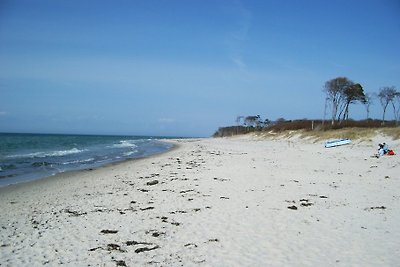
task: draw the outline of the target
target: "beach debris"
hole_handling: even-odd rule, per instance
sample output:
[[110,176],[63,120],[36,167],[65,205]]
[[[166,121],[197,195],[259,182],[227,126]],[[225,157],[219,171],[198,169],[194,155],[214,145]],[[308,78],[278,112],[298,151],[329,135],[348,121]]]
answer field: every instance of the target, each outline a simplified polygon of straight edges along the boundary
[[127,246],[140,245],[155,245],[152,243],[145,242],[131,241],[127,241],[126,244]]
[[104,207],[100,207],[96,209],[90,212],[111,212],[114,210],[103,208]]
[[150,207],[142,208],[139,209],[142,211],[151,210],[155,208],[151,206]]
[[194,248],[198,247],[196,244],[192,243],[188,243],[183,246],[187,247],[191,247],[190,248],[194,247]]
[[229,199],[229,197],[221,196],[220,199]]
[[130,181],[123,181],[124,183],[130,186],[135,186],[135,183],[134,183]]
[[231,179],[222,178],[214,177],[213,180],[219,181],[223,182],[228,181]]
[[372,210],[379,209],[384,210],[387,208],[384,206],[375,206],[377,207],[373,207],[365,208],[365,210]]
[[300,206],[305,207],[311,206],[315,204],[313,203],[311,203],[309,199],[302,199],[298,200],[302,203],[300,203]]
[[[154,237],[160,237],[162,235],[166,235],[166,232],[159,232],[158,230],[152,229],[153,230],[148,230],[144,233],[149,234],[150,234]],[[147,244],[150,245],[152,245],[152,243]]]
[[334,188],[335,189],[339,187],[340,186],[335,185],[335,182],[332,182],[332,184],[329,184],[329,186]]
[[127,266],[125,262],[126,261],[120,260],[116,261],[114,262],[116,262],[116,266]]
[[183,190],[178,193],[183,194],[190,192],[193,192],[195,190],[191,189],[187,189],[189,190]]
[[85,212],[81,212],[73,210],[68,209],[64,209],[66,210],[64,211],[72,216],[77,216],[75,217],[84,215],[88,214]]
[[168,221],[168,217],[164,216],[159,219],[161,219],[163,223],[169,223],[176,226],[178,226],[182,223],[176,222],[170,222]]
[[327,199],[329,197],[322,195],[320,195],[319,198],[322,198]]
[[135,250],[135,253],[139,253],[146,252],[157,249],[160,247],[157,245],[156,245],[152,247],[145,247],[139,248]]
[[210,239],[206,242],[219,242],[219,239],[217,238],[213,238],[215,239]]
[[101,233],[106,234],[114,234],[118,233],[118,230],[112,230],[104,229],[106,230],[101,230]]
[[138,189],[138,191],[145,192],[145,193],[150,191],[146,189]]
[[102,249],[102,247],[97,247],[89,249],[89,251],[96,251],[98,249]]
[[157,180],[152,180],[154,181],[150,181],[146,183],[149,187],[150,186],[158,184],[160,182]]
[[32,217],[31,222],[34,226],[32,227],[37,228],[39,227],[37,226],[41,223],[38,221],[34,218],[33,219]]
[[122,252],[126,252],[125,250],[121,249],[121,246],[117,244],[111,243],[109,244],[107,244],[107,248],[99,247],[92,248],[87,251],[95,251],[99,249],[102,249],[110,251],[116,250]]
[[122,251],[120,246],[117,244],[109,243],[111,244],[107,244],[107,250],[110,251],[115,250]]
[[168,213],[173,214],[180,213],[183,214],[188,212],[183,210],[178,210],[176,211],[172,211]]
[[296,207],[298,206],[293,205],[292,206],[288,206],[288,209],[295,210],[299,209]]
[[167,233],[163,232],[153,232],[152,235],[154,237],[159,237],[160,235],[164,235]]

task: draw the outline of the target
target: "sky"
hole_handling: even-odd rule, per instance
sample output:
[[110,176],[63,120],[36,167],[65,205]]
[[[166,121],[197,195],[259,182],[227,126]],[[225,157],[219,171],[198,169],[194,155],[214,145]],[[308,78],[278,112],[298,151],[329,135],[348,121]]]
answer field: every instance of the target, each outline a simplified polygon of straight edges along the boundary
[[[400,0],[394,0],[259,0],[233,1],[212,0],[120,0],[116,1],[90,0],[0,0],[0,132],[60,133],[182,136],[210,136],[221,126],[234,125],[237,116],[259,115],[264,119],[324,119],[325,95],[323,88],[326,81],[343,76],[363,86],[365,92],[377,93],[382,86],[395,86],[400,91]],[[350,117],[354,119],[366,119],[365,107],[358,104],[350,106]],[[381,118],[383,109],[376,98],[371,108],[370,117]],[[388,108],[387,119],[393,119],[393,112]]]

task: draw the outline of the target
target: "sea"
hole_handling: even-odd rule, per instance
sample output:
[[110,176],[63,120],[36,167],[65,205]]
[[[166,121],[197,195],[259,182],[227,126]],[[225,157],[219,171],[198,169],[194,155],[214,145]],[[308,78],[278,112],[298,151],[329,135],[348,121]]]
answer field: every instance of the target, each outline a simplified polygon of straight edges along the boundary
[[50,176],[63,172],[95,168],[112,163],[150,156],[170,150],[174,145],[160,140],[168,138],[169,137],[133,136],[84,135],[44,134],[28,134],[0,133],[0,187],[25,182]]

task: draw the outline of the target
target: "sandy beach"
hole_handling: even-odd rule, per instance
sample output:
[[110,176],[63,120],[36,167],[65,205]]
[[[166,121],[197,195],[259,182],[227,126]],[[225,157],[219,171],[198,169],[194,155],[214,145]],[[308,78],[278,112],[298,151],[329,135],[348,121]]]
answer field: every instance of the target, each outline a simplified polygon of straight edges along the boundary
[[400,266],[400,160],[399,156],[370,157],[376,152],[378,142],[386,142],[398,153],[400,149],[400,142],[381,135],[366,141],[355,141],[349,145],[326,149],[321,142],[297,137],[274,139],[264,139],[253,135],[231,138],[174,140],[178,147],[169,152],[148,158],[126,162],[92,170],[67,173],[33,182],[0,189],[0,266],[7,266],[275,266]]

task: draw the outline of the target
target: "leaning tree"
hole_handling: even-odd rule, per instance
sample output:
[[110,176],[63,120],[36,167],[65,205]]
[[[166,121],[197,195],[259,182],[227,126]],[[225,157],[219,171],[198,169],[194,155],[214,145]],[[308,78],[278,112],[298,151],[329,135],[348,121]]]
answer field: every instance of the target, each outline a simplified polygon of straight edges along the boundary
[[358,84],[353,84],[344,89],[344,109],[342,110],[343,114],[343,116],[342,120],[348,120],[349,114],[349,105],[358,101],[362,103],[365,101],[365,95],[363,89],[361,85],[357,83]]
[[390,102],[391,103],[392,103],[395,112],[395,106],[394,102],[396,97],[398,94],[395,87],[393,86],[384,86],[386,87],[381,87],[378,94],[379,99],[383,109],[382,124],[383,126],[385,123],[385,118],[386,110]]
[[369,119],[370,107],[373,103],[373,94],[369,93],[365,93],[365,97],[363,102],[362,102],[364,105],[366,109],[367,116],[366,117],[367,121]]
[[349,105],[358,101],[363,101],[365,97],[362,86],[357,83],[357,84],[345,77],[337,77],[337,78],[327,81],[324,86],[324,91],[327,96],[326,98],[331,106],[332,110],[332,125],[334,124],[335,120],[340,121],[341,116],[343,115],[342,120],[348,119],[349,113]]
[[255,127],[255,126],[259,126],[260,122],[260,115],[255,115],[257,116],[248,116],[244,118],[244,122],[246,126]]

